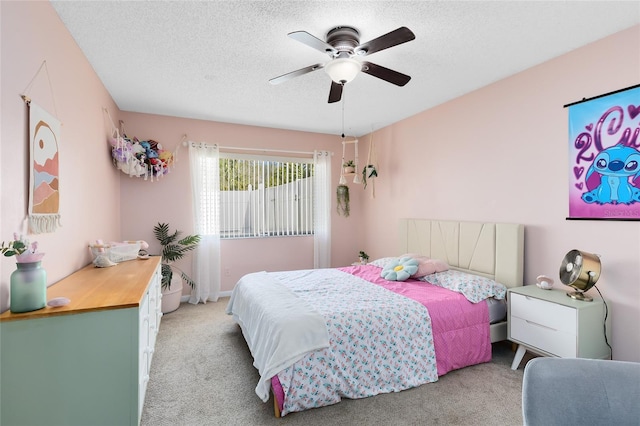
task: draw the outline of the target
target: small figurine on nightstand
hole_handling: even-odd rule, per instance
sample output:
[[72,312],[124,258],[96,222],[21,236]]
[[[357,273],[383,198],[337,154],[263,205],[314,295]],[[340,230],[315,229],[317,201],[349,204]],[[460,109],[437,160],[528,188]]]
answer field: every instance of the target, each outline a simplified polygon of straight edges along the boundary
[[547,290],[553,289],[552,288],[554,284],[554,280],[544,275],[538,275],[536,284],[539,288]]

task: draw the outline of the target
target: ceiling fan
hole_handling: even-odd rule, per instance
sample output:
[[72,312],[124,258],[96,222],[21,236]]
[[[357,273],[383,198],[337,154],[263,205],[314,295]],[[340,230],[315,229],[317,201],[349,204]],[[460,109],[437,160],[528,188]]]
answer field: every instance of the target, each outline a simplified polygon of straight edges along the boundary
[[360,71],[399,86],[404,86],[412,77],[367,61],[358,61],[353,57],[363,57],[415,39],[414,33],[406,27],[402,27],[362,44],[359,41],[359,33],[354,27],[340,26],[332,29],[327,33],[326,42],[319,39],[305,31],[298,31],[287,34],[291,38],[329,55],[331,59],[328,63],[318,63],[274,78],[268,81],[272,84],[278,84],[319,69],[324,68],[332,80],[328,102],[332,103],[340,101],[344,85],[354,79]]

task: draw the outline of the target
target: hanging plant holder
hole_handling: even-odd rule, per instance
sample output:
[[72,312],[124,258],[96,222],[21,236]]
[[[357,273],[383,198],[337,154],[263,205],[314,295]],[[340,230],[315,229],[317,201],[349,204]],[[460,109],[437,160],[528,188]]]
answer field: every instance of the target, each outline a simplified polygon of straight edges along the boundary
[[343,216],[348,217],[350,213],[349,194],[349,189],[347,185],[340,184],[342,185],[338,185],[336,193],[337,197],[337,210],[338,214]]
[[370,145],[369,149],[367,165],[363,168],[362,173],[362,181],[365,190],[369,180],[372,184],[372,198],[375,198],[375,183],[374,178],[378,177],[377,166],[377,154],[375,150],[375,145],[373,141],[373,130],[370,136]]
[[369,164],[363,168],[362,175],[362,181],[364,185],[365,190],[367,186],[367,182],[368,178],[369,180],[378,176],[378,174],[375,166],[371,164]]
[[[344,134],[342,137],[342,144],[343,148],[342,157],[342,165],[340,177],[339,184],[343,185],[347,184],[347,180],[345,175],[349,175],[354,174],[353,182],[357,184],[362,183],[358,172],[359,168],[358,163],[358,139],[354,138],[353,140],[346,140]],[[348,144],[354,144],[354,153],[355,157],[354,160],[346,160],[345,156],[346,146]]]

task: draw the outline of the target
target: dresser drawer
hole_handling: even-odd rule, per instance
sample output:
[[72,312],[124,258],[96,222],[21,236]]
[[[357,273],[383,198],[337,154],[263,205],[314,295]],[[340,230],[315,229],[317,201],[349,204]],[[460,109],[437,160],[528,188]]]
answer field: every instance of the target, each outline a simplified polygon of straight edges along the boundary
[[561,332],[571,336],[571,340],[575,343],[575,339],[577,327],[577,320],[576,309],[536,298],[513,293],[510,293],[510,314],[512,319],[519,318],[529,323],[537,324],[542,327]]
[[511,339],[525,343],[530,346],[560,357],[566,357],[571,358],[576,357],[577,353],[576,338],[575,333],[571,334],[557,329],[544,326],[538,323],[532,322],[518,317],[512,316],[510,321]]

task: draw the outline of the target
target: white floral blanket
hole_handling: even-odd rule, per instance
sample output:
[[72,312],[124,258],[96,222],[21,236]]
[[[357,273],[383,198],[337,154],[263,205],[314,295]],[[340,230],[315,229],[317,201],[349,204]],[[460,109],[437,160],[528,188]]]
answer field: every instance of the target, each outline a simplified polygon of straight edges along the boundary
[[[281,414],[338,403],[342,398],[361,398],[382,393],[395,392],[428,383],[437,381],[438,377],[430,316],[426,308],[418,302],[394,293],[360,278],[336,269],[311,270],[270,273],[299,298],[324,317],[330,338],[330,347],[309,353],[278,374],[278,378],[286,396]],[[361,307],[356,312],[354,306]]]

